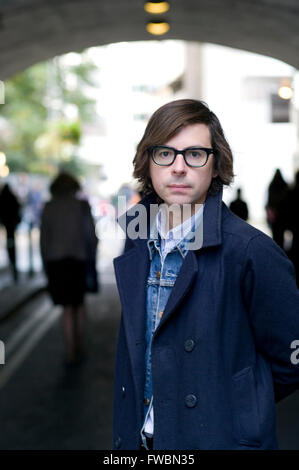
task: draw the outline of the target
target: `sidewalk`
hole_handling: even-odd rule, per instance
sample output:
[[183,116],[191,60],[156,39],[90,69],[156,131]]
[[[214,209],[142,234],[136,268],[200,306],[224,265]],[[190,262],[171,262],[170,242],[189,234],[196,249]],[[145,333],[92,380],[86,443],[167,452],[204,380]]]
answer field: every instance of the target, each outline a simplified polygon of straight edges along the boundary
[[0,286],[4,286],[0,290],[0,321],[6,318],[14,311],[25,303],[39,292],[46,288],[46,278],[42,272],[38,272],[29,277],[28,273],[21,272],[17,283],[13,283],[8,267],[0,270]]

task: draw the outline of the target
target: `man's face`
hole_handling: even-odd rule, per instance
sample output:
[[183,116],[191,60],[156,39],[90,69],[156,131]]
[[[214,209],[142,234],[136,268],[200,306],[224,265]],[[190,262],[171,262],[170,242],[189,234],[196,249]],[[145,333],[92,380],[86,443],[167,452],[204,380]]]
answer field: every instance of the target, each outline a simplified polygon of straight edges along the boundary
[[[185,162],[182,154],[178,154],[173,164],[169,166],[158,166],[151,158],[149,167],[151,180],[154,188],[156,192],[165,203],[169,205],[174,204],[201,204],[205,202],[206,196],[213,177],[216,177],[218,173],[213,169],[213,161],[214,157],[211,153],[205,166],[196,168],[187,166]],[[180,130],[178,134],[166,142],[161,142],[161,145],[166,145],[177,149],[182,150],[188,147],[204,147],[211,148],[211,138],[208,126],[200,123],[188,125]]]

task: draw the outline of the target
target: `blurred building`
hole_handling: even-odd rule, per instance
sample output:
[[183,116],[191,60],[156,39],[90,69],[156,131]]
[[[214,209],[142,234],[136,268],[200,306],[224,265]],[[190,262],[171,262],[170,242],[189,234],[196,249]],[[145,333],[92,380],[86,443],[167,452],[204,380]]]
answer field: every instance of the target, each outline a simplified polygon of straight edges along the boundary
[[160,106],[170,100],[189,97],[204,100],[218,116],[233,150],[235,161],[235,180],[233,188],[224,192],[224,200],[228,203],[232,200],[236,186],[242,186],[244,197],[248,202],[252,223],[260,223],[264,218],[264,209],[266,198],[266,190],[276,168],[280,168],[286,180],[292,182],[295,165],[296,135],[293,108],[289,99],[279,98],[278,91],[283,84],[294,86],[295,69],[281,61],[256,54],[211,44],[168,40],[130,43],[119,43],[90,49],[89,53],[100,69],[97,78],[99,85],[97,93],[98,109],[98,120],[91,125],[86,126],[80,154],[101,167],[101,181],[98,187],[103,198],[115,193],[124,182],[134,183],[132,179],[132,162],[137,144],[141,138],[150,115]]

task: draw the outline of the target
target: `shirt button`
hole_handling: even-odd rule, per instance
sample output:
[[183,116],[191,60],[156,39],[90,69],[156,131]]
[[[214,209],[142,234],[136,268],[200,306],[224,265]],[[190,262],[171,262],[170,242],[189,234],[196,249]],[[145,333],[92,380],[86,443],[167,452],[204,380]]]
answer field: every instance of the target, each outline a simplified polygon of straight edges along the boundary
[[156,274],[157,279],[160,279],[161,275],[160,271],[157,271]]
[[146,406],[148,406],[150,402],[151,401],[147,398],[145,398],[144,402]]
[[159,318],[160,320],[163,314],[163,311],[160,311],[159,314]]
[[190,339],[187,339],[184,344],[184,348],[186,352],[191,352],[194,348],[195,344],[194,340]]
[[195,395],[191,394],[185,397],[185,405],[190,408],[195,407],[197,402],[197,397]]
[[125,395],[126,391],[124,386],[122,386],[122,396],[125,397]]

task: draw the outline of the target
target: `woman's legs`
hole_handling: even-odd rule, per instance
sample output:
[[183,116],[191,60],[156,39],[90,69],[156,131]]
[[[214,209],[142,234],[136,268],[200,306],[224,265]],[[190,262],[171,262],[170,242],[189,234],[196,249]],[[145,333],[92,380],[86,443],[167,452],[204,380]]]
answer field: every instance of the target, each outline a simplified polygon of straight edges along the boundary
[[86,316],[85,306],[83,302],[82,304],[78,305],[75,312],[75,339],[76,349],[79,354],[81,354],[84,350],[84,344],[83,340],[84,338],[85,315]]
[[65,336],[66,344],[66,351],[67,361],[71,362],[75,360],[78,353],[81,354],[83,351],[83,339],[85,319],[85,307],[83,303],[75,307],[70,305],[64,306],[63,319],[64,332]]
[[66,305],[65,307],[64,305],[63,318],[63,326],[65,338],[66,346],[66,358],[68,362],[72,362],[75,358],[75,337],[74,314],[74,307],[70,305]]

